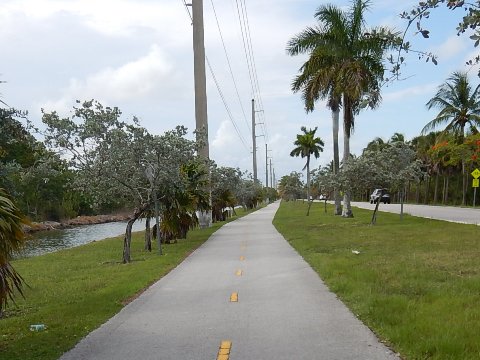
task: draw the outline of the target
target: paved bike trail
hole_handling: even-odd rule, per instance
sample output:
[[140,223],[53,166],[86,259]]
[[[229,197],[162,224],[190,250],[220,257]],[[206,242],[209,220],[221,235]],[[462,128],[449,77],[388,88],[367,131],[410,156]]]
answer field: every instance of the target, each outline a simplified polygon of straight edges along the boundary
[[[181,264],[99,328],[88,335],[73,349],[62,356],[62,360],[86,359],[201,360],[294,360],[309,359],[367,360],[399,359],[396,355],[378,341],[372,332],[365,326],[331,293],[318,276],[275,229],[272,220],[279,204],[274,203],[249,215],[225,225]],[[228,341],[226,349],[219,351],[222,341]],[[237,302],[231,302],[232,295],[237,294]]]

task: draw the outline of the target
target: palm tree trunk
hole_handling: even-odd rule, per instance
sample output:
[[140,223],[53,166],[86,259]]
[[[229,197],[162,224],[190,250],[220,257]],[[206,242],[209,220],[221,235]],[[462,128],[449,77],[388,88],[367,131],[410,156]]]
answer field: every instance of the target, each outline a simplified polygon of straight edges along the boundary
[[466,170],[465,161],[462,157],[462,206],[465,206],[466,204],[466,197],[467,181],[467,177]]
[[435,183],[434,194],[434,198],[433,202],[436,206],[437,202],[438,190],[439,177],[439,174],[437,173],[435,177]]
[[307,216],[309,216],[310,206],[311,201],[310,196],[310,171],[309,164],[310,156],[307,156],[307,162],[306,166],[307,170],[307,203],[309,204],[307,212]]
[[442,196],[442,205],[446,204],[445,203],[446,193],[445,188],[446,190],[446,177],[447,179],[446,174],[443,179]]
[[[344,166],[348,162],[350,154],[350,132],[351,128],[347,120],[344,118],[344,149],[343,160]],[[343,205],[342,213],[342,217],[353,218],[353,213],[351,207],[351,189],[346,188],[344,192]],[[349,113],[351,110],[349,106],[347,106],[347,101],[344,101],[345,108],[344,109],[344,113]],[[347,117],[350,115],[346,115]]]
[[[462,204],[460,205],[465,206],[466,204],[466,199],[467,181],[466,166],[464,158],[462,156]],[[465,125],[462,125],[459,139],[458,143],[460,145],[464,143],[464,129]]]
[[418,181],[417,184],[416,188],[415,203],[418,204],[420,203],[420,189],[421,181]]
[[445,195],[445,199],[444,203],[447,204],[448,200],[448,196],[449,182],[449,177],[447,174],[446,178]]
[[[338,143],[339,123],[339,117],[340,111],[339,107],[332,109],[332,126],[333,132],[332,130],[333,136],[333,171],[335,177],[338,174],[339,170],[339,147]],[[337,188],[334,188],[334,194],[335,208],[334,215],[342,215],[341,200],[340,194]]]
[[430,176],[427,175],[426,182],[425,193],[424,204],[428,204],[429,200],[430,183]]
[[408,204],[409,200],[409,197],[411,189],[411,181],[409,180],[408,182],[406,195],[405,198],[405,202],[407,202]]
[[307,201],[310,201],[310,179],[309,162],[309,156],[307,156],[307,162],[306,166],[307,172]]

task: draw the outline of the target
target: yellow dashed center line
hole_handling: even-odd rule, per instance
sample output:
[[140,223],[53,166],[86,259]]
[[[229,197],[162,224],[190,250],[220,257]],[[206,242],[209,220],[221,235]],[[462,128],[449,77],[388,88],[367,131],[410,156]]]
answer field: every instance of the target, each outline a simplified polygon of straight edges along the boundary
[[237,292],[233,292],[230,297],[230,302],[238,302],[238,294]]
[[232,344],[232,342],[228,340],[223,340],[225,341],[222,341],[218,352],[217,359],[218,360],[228,360],[229,358],[230,353]]
[[235,274],[237,276],[242,276],[243,275],[243,271],[240,269],[238,269]]

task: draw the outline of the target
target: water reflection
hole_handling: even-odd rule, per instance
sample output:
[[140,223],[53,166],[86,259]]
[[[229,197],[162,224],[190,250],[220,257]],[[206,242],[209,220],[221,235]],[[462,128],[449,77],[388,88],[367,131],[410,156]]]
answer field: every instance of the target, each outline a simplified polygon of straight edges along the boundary
[[[30,236],[25,248],[17,257],[18,258],[34,256],[57,251],[63,249],[69,248],[95,241],[124,234],[126,227],[126,222],[112,222],[103,224],[85,225],[62,230],[53,230],[34,233]],[[140,231],[145,229],[145,221],[136,221],[133,226],[133,231]]]

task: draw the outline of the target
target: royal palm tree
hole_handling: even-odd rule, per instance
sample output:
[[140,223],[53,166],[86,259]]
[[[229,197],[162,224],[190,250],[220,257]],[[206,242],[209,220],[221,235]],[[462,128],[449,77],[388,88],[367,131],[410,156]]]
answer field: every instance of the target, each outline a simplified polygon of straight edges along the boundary
[[[437,108],[441,110],[434,119],[425,125],[422,132],[424,134],[442,125],[447,124],[443,132],[445,134],[452,133],[455,137],[457,144],[463,144],[466,130],[472,131],[476,131],[480,124],[480,99],[479,95],[480,84],[473,88],[469,81],[468,76],[466,72],[454,72],[447,80],[444,84],[440,85],[437,92],[434,97],[429,100],[426,105],[428,109]],[[462,205],[465,205],[466,199],[467,179],[466,174],[465,159],[462,159],[462,175],[463,179],[462,194]]]
[[14,252],[20,250],[24,242],[24,234],[21,225],[25,222],[20,212],[4,190],[0,188],[0,317],[9,300],[13,301],[15,291],[17,291],[22,295],[22,287],[24,282],[21,276],[15,270],[10,263]]
[[[339,170],[339,148],[338,144],[339,122],[339,117],[341,105],[341,93],[337,92],[337,87],[335,83],[335,54],[332,52],[333,48],[329,45],[333,38],[328,33],[334,33],[341,30],[345,21],[343,12],[339,9],[335,7],[327,5],[319,8],[316,15],[319,19],[318,25],[314,28],[309,27],[290,40],[287,45],[287,53],[292,56],[300,54],[309,53],[310,57],[299,69],[300,74],[296,76],[292,83],[292,90],[295,92],[301,91],[307,113],[313,111],[315,107],[315,102],[320,99],[327,99],[327,106],[332,112],[333,163],[333,174],[338,174]],[[335,215],[341,215],[342,211],[341,206],[341,200],[339,194],[338,189],[334,189],[335,211]],[[320,17],[324,19],[320,22]]]
[[[307,130],[305,126],[301,126],[301,130],[304,134],[298,134],[294,144],[296,147],[291,151],[290,156],[295,157],[301,156],[302,158],[306,157],[307,161],[303,169],[307,171],[307,199],[310,203],[310,160],[312,153],[317,159],[320,155],[320,152],[323,152],[324,143],[320,137],[315,137],[315,135],[317,128],[313,129]],[[310,214],[308,210],[307,215]]]
[[[354,127],[354,117],[364,105],[374,109],[380,103],[380,87],[384,73],[383,58],[386,51],[396,45],[396,34],[386,28],[366,29],[365,25],[364,14],[369,5],[369,0],[353,0],[351,11],[345,12],[333,5],[320,6],[315,15],[319,23],[316,27],[307,29],[289,42],[287,50],[291,55],[308,52],[310,56],[306,64],[300,69],[301,73],[298,78],[294,80],[293,89],[302,89],[307,110],[312,107],[317,99],[329,96],[329,104],[332,110],[338,111],[334,105],[343,106],[344,144],[343,162],[347,161],[350,155],[350,136]],[[344,204],[342,216],[349,217],[353,216],[350,204],[350,192],[347,188],[344,197]]]

